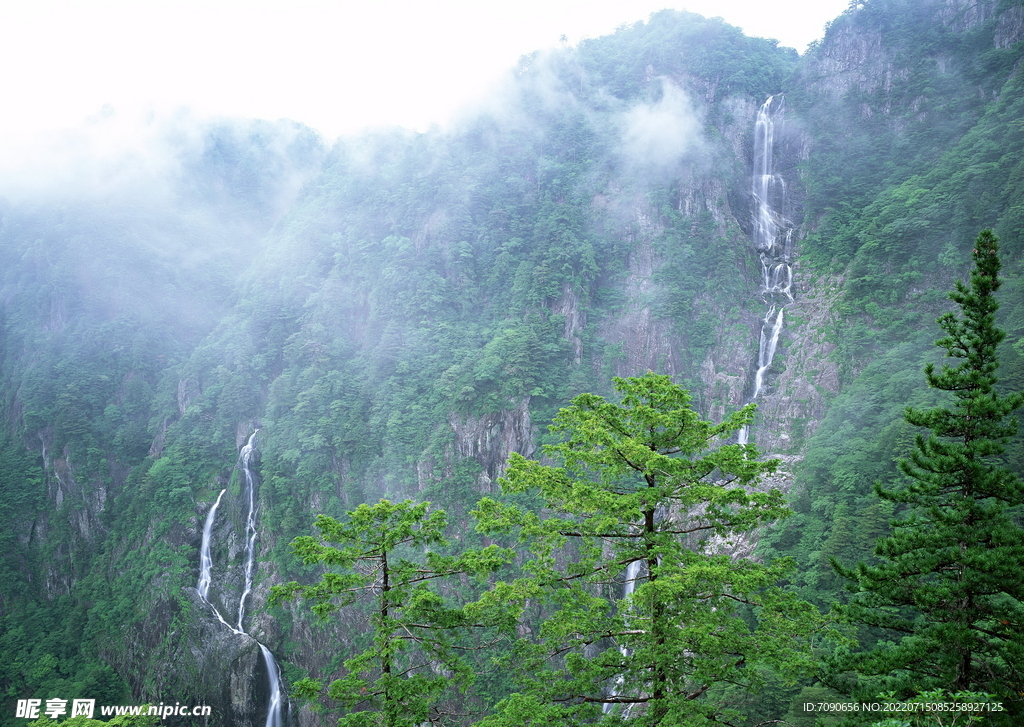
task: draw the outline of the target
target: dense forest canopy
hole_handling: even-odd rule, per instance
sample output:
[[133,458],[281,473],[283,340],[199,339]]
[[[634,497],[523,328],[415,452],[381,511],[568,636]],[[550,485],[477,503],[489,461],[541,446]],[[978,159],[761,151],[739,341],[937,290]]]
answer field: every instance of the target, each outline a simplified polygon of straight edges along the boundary
[[[621,403],[612,379],[655,373],[686,389],[696,416],[716,424],[757,405],[721,446],[758,448],[773,464],[753,491],[787,501],[791,515],[699,546],[732,563],[769,564],[787,598],[825,614],[850,598],[832,561],[878,567],[875,547],[907,505],[875,494],[905,487],[898,461],[913,456],[921,423],[905,420],[903,410],[949,406],[948,396],[928,384],[921,368],[941,361],[936,318],[954,308],[946,292],[969,276],[977,233],[988,227],[1000,238],[998,393],[1024,390],[1024,44],[1024,2],[1016,0],[866,0],[852,4],[803,55],[713,19],[671,9],[574,47],[525,56],[488,102],[450,127],[421,133],[383,128],[328,144],[297,122],[178,122],[157,133],[160,159],[134,158],[0,198],[0,657],[1,725],[27,725],[17,701],[88,698],[107,705],[175,701],[212,705],[208,725],[266,725],[268,704],[296,684],[353,679],[344,664],[374,646],[365,604],[350,603],[321,624],[300,602],[269,603],[272,586],[317,583],[326,566],[299,562],[289,545],[322,515],[340,520],[372,503],[430,502],[447,513],[448,529],[436,558],[500,545],[514,555],[490,574],[439,584],[435,596],[461,608],[480,599],[493,583],[514,583],[527,546],[475,529],[478,501],[504,497],[504,507],[559,509],[523,492],[500,494],[507,461],[538,460],[564,445],[562,434],[547,427],[581,393]],[[835,724],[838,717],[802,712],[804,702],[841,702],[843,679],[809,671],[788,675],[778,662],[733,687],[718,685],[693,699],[731,703],[733,723]],[[524,685],[482,655],[468,658],[474,686],[445,692],[444,719],[464,725],[485,719]],[[819,663],[894,640],[884,627],[862,623],[813,646]],[[327,702],[327,709],[281,697],[289,725],[334,724],[351,702]],[[510,632],[491,621],[485,639],[500,645],[534,634],[553,612],[526,608]],[[619,724],[647,713],[618,710],[556,711],[560,718]],[[991,460],[1020,476],[1024,441],[1015,433]],[[624,584],[613,578],[587,592],[616,608]],[[611,662],[618,647],[599,640],[573,657]],[[738,616],[754,625],[761,607],[747,604]],[[642,697],[610,681],[603,693]],[[459,681],[436,664],[433,676]]]

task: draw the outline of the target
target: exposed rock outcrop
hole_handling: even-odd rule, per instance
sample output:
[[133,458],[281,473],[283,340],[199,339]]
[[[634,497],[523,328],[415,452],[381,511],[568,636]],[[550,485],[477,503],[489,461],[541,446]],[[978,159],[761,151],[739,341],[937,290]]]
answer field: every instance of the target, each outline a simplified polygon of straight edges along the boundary
[[495,413],[478,416],[451,414],[448,420],[454,434],[454,449],[457,456],[473,459],[481,466],[480,483],[482,491],[489,491],[493,482],[501,475],[508,457],[513,451],[529,457],[533,452],[536,430],[531,421],[529,406],[530,397],[525,397],[513,406]]

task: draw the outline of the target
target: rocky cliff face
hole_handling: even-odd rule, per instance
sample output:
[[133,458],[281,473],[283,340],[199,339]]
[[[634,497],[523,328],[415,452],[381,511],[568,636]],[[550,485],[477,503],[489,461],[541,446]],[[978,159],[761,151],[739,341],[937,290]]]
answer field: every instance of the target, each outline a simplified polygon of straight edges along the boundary
[[[787,308],[786,326],[777,362],[769,372],[772,381],[770,390],[758,402],[758,424],[755,430],[755,442],[769,455],[799,453],[807,438],[812,435],[825,416],[828,399],[840,390],[839,365],[835,358],[836,345],[829,337],[835,325],[835,306],[841,294],[841,279],[824,276],[812,278],[804,274],[798,267],[794,275],[794,284],[797,290],[796,300]],[[798,460],[790,460],[790,467]]]
[[[164,596],[156,599],[145,624],[127,632],[123,649],[116,657],[125,673],[130,674],[133,696],[138,703],[159,703],[171,695],[183,704],[207,705],[212,708],[209,718],[177,718],[177,724],[224,725],[228,727],[260,727],[265,724],[269,692],[269,681],[258,643],[252,637],[234,632],[225,626],[199,597],[194,588],[185,588],[178,598]],[[175,718],[169,717],[169,724],[174,724]]]
[[[529,408],[530,398],[526,397],[512,407],[493,414],[477,416],[468,416],[450,413],[449,422],[454,440],[453,452],[449,453],[449,462],[453,458],[469,458],[481,466],[481,472],[478,479],[481,492],[492,492],[495,480],[502,475],[507,458],[513,452],[529,456],[534,453],[537,430],[532,424]],[[442,473],[435,473],[432,465],[425,460],[420,463],[421,487]]]
[[634,198],[626,202],[632,222],[624,236],[631,249],[628,259],[628,272],[622,287],[625,303],[617,315],[604,321],[600,328],[600,337],[610,343],[620,345],[624,356],[614,366],[616,376],[634,376],[649,370],[675,375],[681,371],[682,365],[672,331],[671,321],[657,317],[652,306],[658,287],[653,278],[661,262],[653,247],[653,239],[662,232],[664,224],[643,199]]

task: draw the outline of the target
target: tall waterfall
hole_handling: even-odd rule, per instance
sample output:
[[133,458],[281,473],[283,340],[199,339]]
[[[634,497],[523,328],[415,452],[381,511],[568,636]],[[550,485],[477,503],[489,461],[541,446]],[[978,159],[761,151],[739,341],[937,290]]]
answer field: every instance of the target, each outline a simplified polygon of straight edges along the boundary
[[[772,95],[762,104],[756,118],[754,137],[754,159],[752,180],[753,216],[753,240],[761,265],[761,296],[768,307],[762,323],[753,391],[749,401],[757,400],[763,389],[765,375],[772,364],[783,325],[785,304],[793,302],[792,285],[793,279],[792,266],[793,223],[785,217],[786,191],[785,179],[776,172],[774,153],[776,123],[782,119],[784,112],[784,97]],[[739,433],[738,443],[745,444],[749,442],[749,427],[743,427]]]
[[[627,598],[632,595],[635,590],[637,581],[640,576],[640,572],[643,561],[639,560],[634,560],[627,565],[623,587],[623,599]],[[619,694],[624,682],[623,676],[619,674],[609,692],[609,696],[614,697]],[[610,712],[614,707],[614,703],[610,702],[605,702],[602,707],[602,712],[606,714]],[[629,651],[626,646],[619,644],[619,652],[625,657],[629,657]],[[632,704],[628,704],[625,708],[622,715],[623,718],[628,717]]]
[[270,683],[270,698],[264,727],[283,727],[281,680],[281,674],[280,669],[269,649],[261,643],[257,642],[261,650]]
[[[226,490],[222,490],[208,514],[204,523],[200,553],[200,570],[197,590],[201,599],[211,608],[218,619],[234,633],[251,637],[243,628],[245,602],[251,591],[255,560],[256,520],[255,476],[252,470],[252,457],[257,445],[257,428],[240,452],[239,460],[246,487],[246,493],[249,505],[246,528],[246,556],[244,589],[239,601],[237,626],[230,626],[209,599],[209,591],[212,579],[211,538],[217,510]],[[282,704],[283,700],[281,670],[269,649],[263,644],[253,639],[259,646],[268,677],[270,694],[265,723],[265,727],[284,727]]]
[[210,551],[210,543],[212,528],[216,516],[216,512],[226,489],[222,489],[217,499],[211,508],[205,520],[202,536],[200,556],[200,574],[197,589],[202,600],[208,602],[208,594],[211,581],[212,559]]
[[244,609],[247,598],[251,592],[252,581],[255,558],[255,542],[257,534],[254,475],[251,469],[251,461],[257,441],[258,428],[253,433],[240,452],[239,457],[245,481],[248,504],[248,513],[246,523],[246,561],[244,573],[244,589],[239,601],[237,625],[238,630],[243,630]]

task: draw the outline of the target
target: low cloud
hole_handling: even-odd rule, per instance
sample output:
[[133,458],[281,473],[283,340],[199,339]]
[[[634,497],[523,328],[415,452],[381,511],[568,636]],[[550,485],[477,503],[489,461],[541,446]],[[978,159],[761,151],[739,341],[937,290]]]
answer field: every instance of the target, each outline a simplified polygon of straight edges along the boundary
[[167,183],[178,176],[183,149],[201,148],[201,125],[185,111],[159,116],[152,111],[121,112],[105,107],[74,128],[45,130],[4,140],[0,145],[0,196],[14,202],[37,202],[58,199],[100,199],[113,197],[135,199],[167,194]]
[[678,174],[683,166],[698,159],[706,146],[702,132],[702,122],[690,99],[684,91],[667,79],[661,79],[661,97],[653,103],[641,103],[623,112],[621,118],[620,156],[625,169],[635,174],[660,178]]

